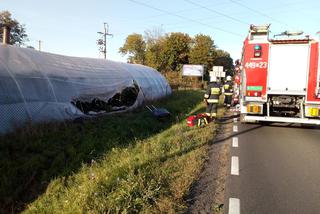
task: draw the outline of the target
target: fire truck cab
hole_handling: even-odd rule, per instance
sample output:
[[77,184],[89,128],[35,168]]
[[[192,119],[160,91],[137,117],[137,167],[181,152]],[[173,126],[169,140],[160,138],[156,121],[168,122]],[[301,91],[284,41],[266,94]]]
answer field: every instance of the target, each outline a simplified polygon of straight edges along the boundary
[[241,112],[241,122],[247,122],[260,121],[283,122],[313,124],[320,125],[320,101],[319,78],[319,41],[311,38],[300,31],[294,32],[286,31],[278,35],[273,38],[269,38],[269,29],[270,25],[256,26],[251,24],[248,36],[244,42],[241,64],[240,108]]

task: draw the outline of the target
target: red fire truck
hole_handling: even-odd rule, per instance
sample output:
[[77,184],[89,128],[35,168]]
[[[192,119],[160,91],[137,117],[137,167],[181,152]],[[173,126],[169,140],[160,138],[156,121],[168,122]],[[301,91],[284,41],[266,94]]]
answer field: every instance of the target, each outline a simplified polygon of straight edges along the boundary
[[294,32],[286,31],[269,39],[269,29],[270,25],[259,26],[251,25],[248,36],[244,42],[241,64],[240,108],[241,112],[241,121],[244,122],[264,121],[315,124],[320,125],[320,101],[319,78],[319,42],[309,36],[298,31]]

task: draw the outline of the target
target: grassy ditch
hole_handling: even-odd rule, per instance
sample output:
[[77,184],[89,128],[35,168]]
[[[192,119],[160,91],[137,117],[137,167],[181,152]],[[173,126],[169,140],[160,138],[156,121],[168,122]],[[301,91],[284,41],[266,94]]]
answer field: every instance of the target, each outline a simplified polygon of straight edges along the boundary
[[148,111],[141,109],[134,112],[104,117],[99,119],[82,121],[75,123],[45,124],[23,128],[16,133],[0,137],[0,212],[51,213],[176,213],[185,210],[184,196],[188,193],[188,189],[199,173],[206,156],[206,145],[213,138],[215,123],[203,128],[190,128],[186,126],[186,117],[196,112],[204,112],[204,106],[202,102],[203,93],[199,91],[177,91],[170,97],[155,104],[166,108],[173,114],[172,118],[166,121],[159,121],[152,117]]

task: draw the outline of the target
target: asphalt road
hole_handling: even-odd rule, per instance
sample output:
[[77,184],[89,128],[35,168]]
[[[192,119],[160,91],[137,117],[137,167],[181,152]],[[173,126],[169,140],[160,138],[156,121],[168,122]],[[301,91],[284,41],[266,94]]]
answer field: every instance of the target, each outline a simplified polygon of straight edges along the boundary
[[266,126],[249,124],[242,124],[239,122],[235,122],[233,132],[229,139],[233,145],[231,151],[229,176],[227,180],[225,203],[226,205],[225,213],[232,214],[305,214],[320,214],[320,128],[315,127],[303,128],[298,125],[290,126],[290,124],[274,124]]

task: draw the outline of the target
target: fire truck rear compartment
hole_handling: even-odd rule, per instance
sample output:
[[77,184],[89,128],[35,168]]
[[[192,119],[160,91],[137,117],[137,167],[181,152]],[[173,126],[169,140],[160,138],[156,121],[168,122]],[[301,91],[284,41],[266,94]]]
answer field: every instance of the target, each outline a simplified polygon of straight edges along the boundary
[[303,101],[303,96],[285,95],[273,95],[268,98],[269,105],[269,116],[273,116],[292,117],[301,117],[301,108]]
[[309,65],[309,44],[271,44],[270,49],[269,62],[267,78],[268,79],[267,86],[267,94],[284,95],[292,94],[295,95],[302,95],[306,93],[307,84],[307,80]]

